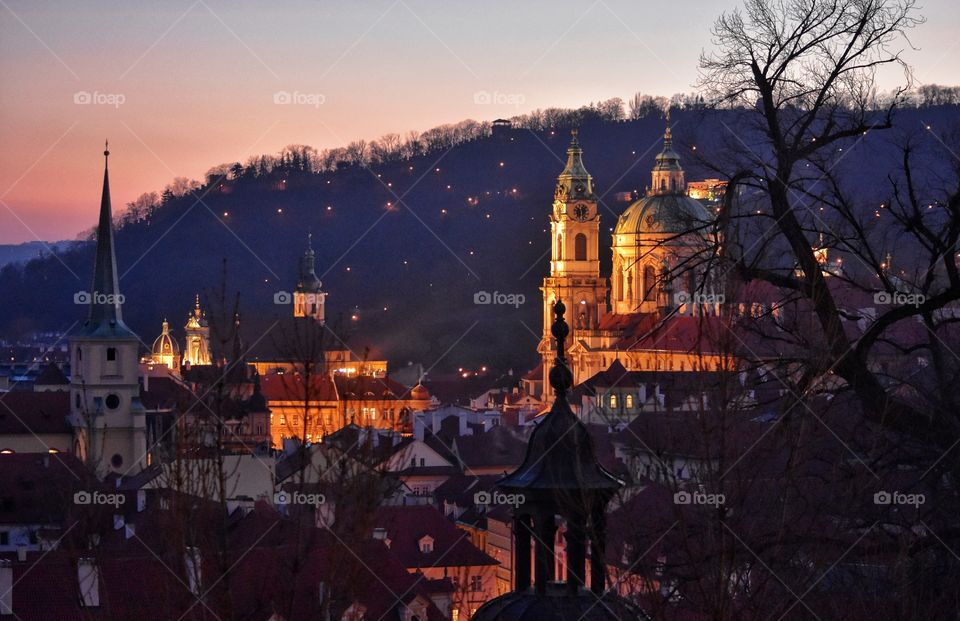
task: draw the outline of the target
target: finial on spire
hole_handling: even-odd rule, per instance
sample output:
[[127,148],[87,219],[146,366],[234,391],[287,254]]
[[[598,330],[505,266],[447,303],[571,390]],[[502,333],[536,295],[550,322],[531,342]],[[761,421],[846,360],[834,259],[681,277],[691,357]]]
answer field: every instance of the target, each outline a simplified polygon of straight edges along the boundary
[[565,340],[569,333],[569,327],[564,318],[566,307],[559,298],[554,305],[554,310],[556,317],[551,329],[552,334],[557,342],[557,355],[549,375],[551,387],[555,390],[558,398],[566,399],[566,393],[573,385],[573,375],[566,362]]
[[108,139],[105,139],[105,145],[104,156],[106,157],[110,156]]
[[571,132],[571,146],[578,146],[578,128],[572,128],[570,134]]

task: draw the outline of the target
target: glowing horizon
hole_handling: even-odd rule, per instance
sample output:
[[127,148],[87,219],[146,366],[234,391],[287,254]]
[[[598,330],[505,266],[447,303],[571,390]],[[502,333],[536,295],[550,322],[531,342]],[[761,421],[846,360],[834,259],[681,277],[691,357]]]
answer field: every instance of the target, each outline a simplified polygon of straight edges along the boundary
[[[710,26],[720,12],[740,4],[734,0],[716,4],[702,0],[658,6],[654,15],[648,5],[611,1],[519,4],[502,1],[438,6],[421,1],[394,0],[343,8],[298,0],[285,0],[263,8],[251,2],[190,1],[149,5],[149,9],[98,0],[82,6],[65,2],[11,1],[0,6],[0,107],[0,137],[6,147],[0,157],[0,243],[70,239],[95,223],[100,189],[103,139],[111,139],[111,186],[115,213],[144,192],[159,191],[177,175],[199,179],[214,165],[278,151],[288,144],[308,144],[320,150],[392,132],[402,134],[464,119],[490,120],[548,107],[575,107],[611,97],[629,98],[635,92],[667,96],[693,90],[700,50],[710,47]],[[928,20],[910,34],[916,50],[906,49],[903,57],[914,67],[916,83],[960,84],[954,35],[960,11],[947,0],[932,0],[920,11]],[[301,104],[274,103],[278,91],[301,94]],[[500,93],[505,101],[487,104],[474,98],[478,92]],[[893,72],[881,75],[881,88],[894,88],[902,77]]]

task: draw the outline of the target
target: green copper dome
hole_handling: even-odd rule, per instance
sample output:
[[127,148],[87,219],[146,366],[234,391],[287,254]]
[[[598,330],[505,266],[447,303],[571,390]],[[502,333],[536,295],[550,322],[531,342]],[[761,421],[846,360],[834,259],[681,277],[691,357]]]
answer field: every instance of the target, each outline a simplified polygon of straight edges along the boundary
[[628,207],[618,220],[615,230],[616,235],[648,233],[659,233],[678,234],[698,229],[713,219],[700,202],[684,194],[653,194],[642,198]]

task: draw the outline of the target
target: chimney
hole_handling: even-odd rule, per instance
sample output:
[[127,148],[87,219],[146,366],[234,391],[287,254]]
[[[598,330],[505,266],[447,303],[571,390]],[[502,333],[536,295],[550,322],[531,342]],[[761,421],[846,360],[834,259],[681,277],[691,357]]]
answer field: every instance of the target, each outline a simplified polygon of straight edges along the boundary
[[99,577],[99,569],[96,564],[96,560],[92,558],[78,558],[77,573],[78,583],[82,607],[100,607]]
[[28,549],[26,545],[18,545],[17,550],[17,558],[18,562],[26,562],[27,558],[27,553]]
[[13,615],[13,571],[12,562],[8,559],[0,559],[0,616],[9,615]]
[[135,536],[135,523],[127,523],[124,527],[125,535],[125,539],[129,539]]
[[201,556],[198,547],[188,546],[185,551],[184,555],[185,571],[189,590],[196,596],[201,595]]

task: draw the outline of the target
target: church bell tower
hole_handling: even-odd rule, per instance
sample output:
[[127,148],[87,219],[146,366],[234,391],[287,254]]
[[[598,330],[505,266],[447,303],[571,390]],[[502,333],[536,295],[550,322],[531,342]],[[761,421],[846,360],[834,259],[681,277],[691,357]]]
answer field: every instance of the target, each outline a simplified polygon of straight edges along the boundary
[[[550,385],[547,375],[556,356],[554,342],[550,333],[554,304],[561,300],[570,311],[573,339],[570,347],[575,347],[579,339],[590,336],[598,330],[599,322],[606,312],[607,281],[600,276],[599,253],[600,221],[597,198],[592,187],[592,177],[585,168],[577,130],[573,129],[567,153],[567,163],[558,178],[550,217],[552,250],[549,276],[544,279],[541,289],[543,296],[543,335],[538,349],[543,363],[545,397],[549,395]],[[586,379],[578,376],[574,367],[575,382]]]
[[139,373],[139,339],[125,324],[122,317],[123,296],[120,291],[114,244],[107,161],[110,151],[104,150],[105,167],[97,236],[93,281],[90,292],[80,292],[75,295],[76,303],[89,302],[88,320],[70,339],[71,365],[71,407],[69,420],[74,431],[74,452],[77,457],[91,465],[100,477],[112,472],[135,473],[147,465],[146,414],[140,400]]

